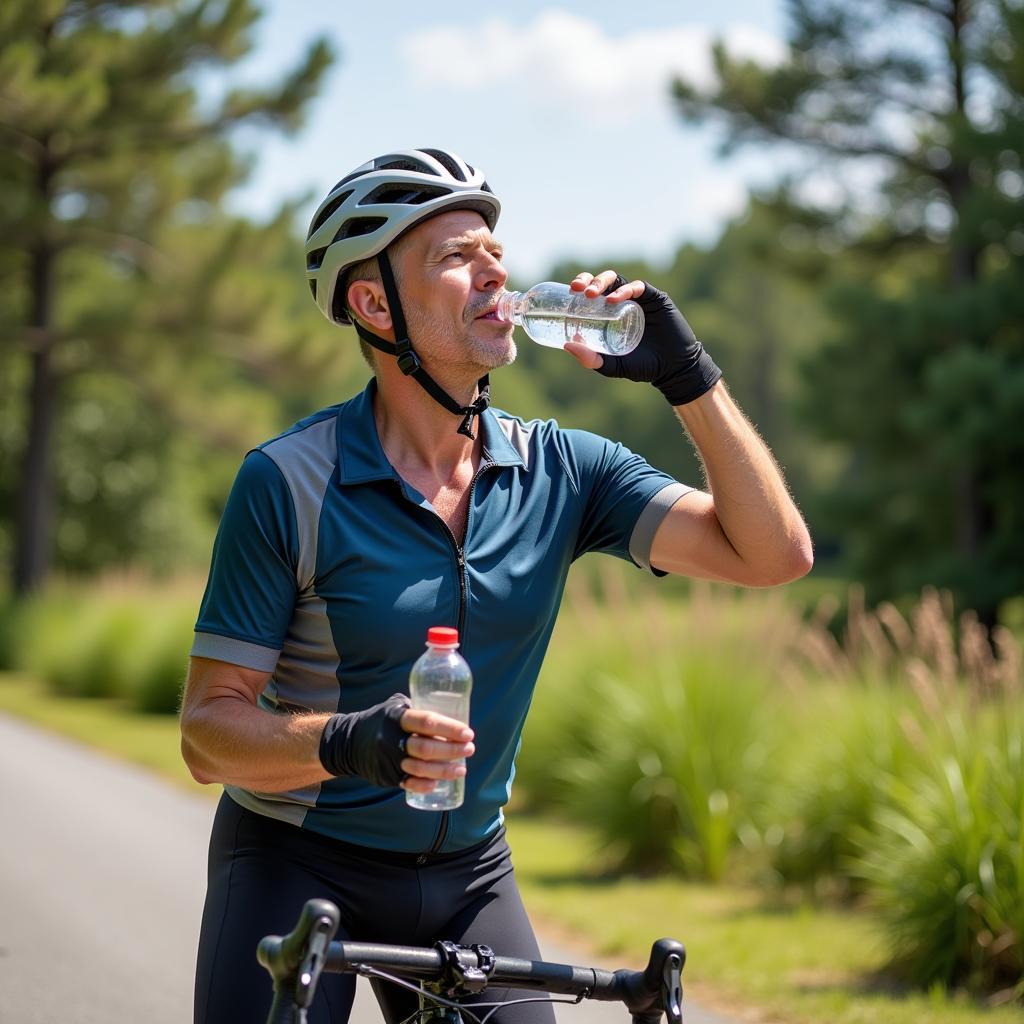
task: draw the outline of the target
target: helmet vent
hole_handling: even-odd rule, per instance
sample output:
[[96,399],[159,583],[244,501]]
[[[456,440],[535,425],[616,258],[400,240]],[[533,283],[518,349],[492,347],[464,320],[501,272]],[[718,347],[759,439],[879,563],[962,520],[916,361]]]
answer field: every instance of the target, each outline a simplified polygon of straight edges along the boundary
[[351,197],[353,190],[349,190],[337,196],[326,204],[316,217],[311,225],[307,237],[307,241],[326,221],[347,199]]
[[456,161],[452,159],[451,155],[442,150],[424,149],[422,151],[428,154],[444,166],[447,171],[456,179],[463,182],[467,180],[466,176],[463,170]]
[[417,172],[422,173],[427,173],[430,171],[422,163],[404,159],[393,159],[377,165],[377,170],[400,170]]
[[370,234],[388,222],[388,217],[362,217],[360,218],[350,218],[343,224],[331,243],[347,238]]
[[317,283],[316,279],[310,279],[309,284],[310,290],[314,301],[316,301],[317,295]]
[[426,185],[418,185],[411,187],[407,184],[393,184],[385,183],[375,189],[361,201],[359,205],[370,205],[379,203],[409,205],[420,205],[432,199],[442,197],[450,194],[452,189]]
[[307,252],[307,270],[311,272],[319,270],[327,248],[326,246]]

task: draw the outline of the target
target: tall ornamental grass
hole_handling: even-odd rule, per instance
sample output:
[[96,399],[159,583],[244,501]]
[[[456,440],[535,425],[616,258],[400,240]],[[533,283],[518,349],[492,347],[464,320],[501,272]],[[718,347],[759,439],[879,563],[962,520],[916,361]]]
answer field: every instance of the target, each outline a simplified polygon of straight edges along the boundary
[[525,735],[518,783],[532,805],[553,805],[597,830],[607,862],[618,869],[675,869],[692,878],[723,879],[731,854],[740,845],[757,846],[784,733],[771,690],[781,685],[783,652],[792,645],[800,622],[775,596],[719,593],[697,585],[686,603],[626,590],[619,573],[607,572],[597,602],[582,585],[572,588],[538,690]]
[[[831,881],[841,893],[861,892],[864,880],[856,865],[856,852],[864,846],[864,833],[875,829],[879,817],[890,805],[889,779],[903,777],[948,750],[955,731],[950,723],[955,719],[961,732],[981,735],[981,720],[994,703],[1012,710],[1021,706],[1021,649],[1009,630],[997,626],[990,642],[972,611],[956,617],[949,595],[928,588],[905,616],[891,602],[866,610],[860,588],[851,587],[847,623],[838,638],[822,627],[833,608],[824,605],[799,635],[799,656],[805,660],[810,701],[821,700],[811,716],[825,727],[799,729],[810,738],[786,779],[778,804],[783,821],[783,840],[776,849],[773,865],[785,881]],[[824,692],[815,680],[829,681]]]
[[869,612],[856,600],[832,672],[854,689],[866,678],[887,677],[895,700],[911,694],[913,701],[895,710],[887,729],[896,721],[905,738],[900,755],[876,766],[876,808],[868,821],[845,833],[848,851],[836,871],[861,882],[884,922],[894,967],[917,985],[962,985],[1001,1000],[1024,998],[1024,685],[1020,645],[1006,628],[996,627],[990,639],[971,611],[956,617],[949,596],[927,589],[906,618],[890,604]]
[[851,588],[848,622],[838,638],[812,623],[801,635],[800,648],[814,674],[828,679],[837,698],[827,719],[819,719],[818,733],[785,780],[778,799],[784,837],[775,850],[774,866],[786,879],[828,881],[838,892],[862,896],[879,912],[894,969],[915,985],[963,986],[997,1001],[1024,1000],[1024,684],[1020,645],[1009,630],[997,626],[989,636],[970,610],[956,617],[950,596],[928,588],[905,616],[892,603],[866,610],[859,588]]
[[903,776],[889,775],[885,781],[890,797],[878,815],[873,832],[862,837],[863,850],[854,867],[868,882],[870,898],[884,921],[894,966],[917,985],[963,985],[973,990],[993,993],[996,1001],[1024,998],[1024,717],[1019,704],[995,703],[983,713],[946,705],[945,743],[931,742],[925,763]]
[[829,682],[807,690],[803,713],[795,717],[787,763],[771,796],[776,824],[767,832],[770,863],[780,882],[806,885],[819,895],[851,900],[863,892],[863,878],[852,868],[864,833],[874,830],[877,813],[887,803],[886,778],[900,777],[921,758],[905,728],[915,699],[905,691],[869,682],[855,688]]
[[851,590],[847,622],[837,634],[826,627],[833,610],[824,605],[806,619],[771,592],[737,592],[697,585],[685,601],[627,589],[619,575],[607,573],[598,599],[578,584],[569,590],[524,738],[518,787],[528,804],[582,819],[597,831],[607,862],[618,868],[672,870],[697,879],[756,878],[811,885],[815,894],[869,902],[876,907],[896,967],[916,984],[965,985],[1000,998],[1021,998],[1024,921],[1024,769],[1020,646],[1005,628],[987,636],[971,613],[955,616],[948,596],[929,589],[904,613],[891,604],[867,610],[856,587]]

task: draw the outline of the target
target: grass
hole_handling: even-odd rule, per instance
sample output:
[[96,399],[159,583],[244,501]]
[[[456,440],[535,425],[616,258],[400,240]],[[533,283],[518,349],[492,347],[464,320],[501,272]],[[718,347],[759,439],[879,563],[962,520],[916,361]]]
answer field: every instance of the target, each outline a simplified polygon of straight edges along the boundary
[[[901,994],[879,974],[885,951],[874,919],[864,914],[826,910],[805,902],[767,899],[760,891],[734,886],[704,886],[666,877],[612,879],[593,874],[594,836],[582,828],[512,813],[509,828],[521,889],[532,915],[548,929],[614,966],[640,966],[653,940],[664,935],[679,938],[688,948],[685,983],[695,999],[723,1013],[764,1022],[855,1024],[999,1024],[1021,1020],[1019,1007],[990,1008],[937,989],[927,994]],[[201,787],[193,781],[179,758],[177,721],[169,716],[144,716],[117,702],[58,697],[25,676],[0,673],[0,712],[7,712],[157,772],[178,785],[210,797],[218,795],[218,787]]]
[[767,899],[757,890],[731,886],[704,886],[666,877],[609,879],[592,875],[592,838],[581,829],[532,818],[510,816],[509,833],[524,901],[539,922],[553,922],[566,938],[592,949],[612,966],[642,966],[643,954],[658,937],[669,936],[683,941],[689,954],[683,980],[694,997],[711,1008],[745,1018],[756,1007],[758,1020],[801,1024],[826,1021],[835,1024],[987,1024],[1020,1021],[1020,1007],[991,1008],[938,989],[925,994],[901,992],[880,974],[886,951],[875,921],[866,914],[825,910],[804,902]]

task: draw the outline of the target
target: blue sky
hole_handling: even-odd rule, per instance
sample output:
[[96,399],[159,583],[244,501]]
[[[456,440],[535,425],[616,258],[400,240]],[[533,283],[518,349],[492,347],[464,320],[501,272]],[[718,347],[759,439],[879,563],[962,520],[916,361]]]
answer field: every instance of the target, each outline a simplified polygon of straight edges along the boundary
[[740,51],[767,61],[781,59],[785,29],[781,0],[718,0],[714,3],[598,1],[556,4],[527,0],[502,7],[397,2],[352,4],[325,0],[267,0],[254,51],[238,71],[246,81],[268,81],[293,64],[314,36],[327,34],[340,56],[298,136],[244,135],[240,140],[256,159],[252,177],[230,198],[233,208],[258,216],[268,216],[283,199],[311,192],[308,213],[338,178],[371,156],[397,148],[437,146],[453,149],[485,171],[504,208],[496,233],[505,245],[507,265],[519,280],[539,279],[556,259],[570,255],[603,264],[617,256],[663,261],[684,241],[711,242],[725,221],[743,208],[748,187],[776,179],[781,165],[779,155],[760,148],[723,162],[715,159],[713,131],[685,126],[673,113],[667,92],[673,72],[707,82],[710,40],[720,36]]

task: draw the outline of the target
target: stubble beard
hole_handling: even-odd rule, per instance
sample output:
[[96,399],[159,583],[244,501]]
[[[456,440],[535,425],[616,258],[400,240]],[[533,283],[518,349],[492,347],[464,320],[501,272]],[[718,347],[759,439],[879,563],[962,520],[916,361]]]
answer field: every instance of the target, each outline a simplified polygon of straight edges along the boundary
[[421,338],[435,361],[447,367],[463,368],[479,377],[492,370],[512,364],[517,356],[517,347],[511,335],[511,324],[507,332],[500,332],[486,325],[494,321],[478,322],[472,315],[472,310],[467,311],[468,322],[454,326],[446,318],[417,309],[407,314],[409,333],[415,350]]

